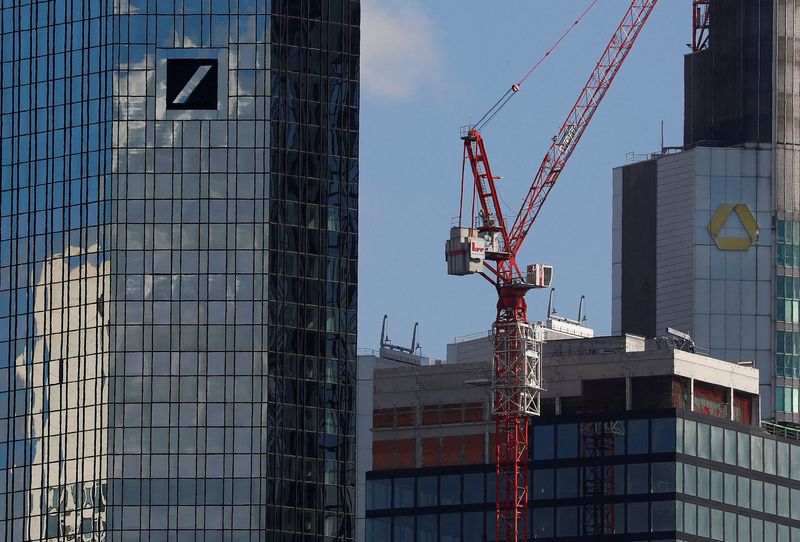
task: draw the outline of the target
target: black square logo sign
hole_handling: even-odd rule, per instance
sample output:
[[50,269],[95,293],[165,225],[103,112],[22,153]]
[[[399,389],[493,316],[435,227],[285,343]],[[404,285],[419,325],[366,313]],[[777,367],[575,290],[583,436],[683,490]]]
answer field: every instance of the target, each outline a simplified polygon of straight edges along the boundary
[[167,59],[166,70],[166,110],[216,110],[218,106],[218,59],[188,59]]

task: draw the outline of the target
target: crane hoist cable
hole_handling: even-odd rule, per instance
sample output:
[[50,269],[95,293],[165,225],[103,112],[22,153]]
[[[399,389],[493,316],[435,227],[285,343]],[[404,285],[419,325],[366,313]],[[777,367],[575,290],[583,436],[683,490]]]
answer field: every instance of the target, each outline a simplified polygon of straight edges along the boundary
[[478,131],[482,131],[488,124],[521,88],[527,80],[555,50],[574,29],[581,22],[597,3],[600,0],[593,0],[588,6],[579,16],[544,54],[527,72],[518,82],[513,84],[505,93],[483,116],[479,121],[475,123],[475,127]]

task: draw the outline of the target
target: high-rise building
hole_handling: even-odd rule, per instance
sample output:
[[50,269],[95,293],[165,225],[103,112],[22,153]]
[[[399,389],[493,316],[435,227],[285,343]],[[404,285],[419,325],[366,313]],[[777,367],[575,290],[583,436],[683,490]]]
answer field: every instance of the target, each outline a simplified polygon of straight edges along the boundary
[[788,0],[710,0],[710,37],[707,47],[685,56],[685,114],[683,147],[663,150],[640,162],[614,170],[613,283],[613,332],[657,336],[668,326],[690,334],[699,348],[722,360],[752,360],[760,370],[763,416],[783,422],[800,423],[800,284],[796,275],[800,265],[800,189],[797,150],[800,72],[794,45],[799,38],[800,7]]
[[156,541],[349,540],[354,538],[359,26],[359,0],[144,0],[40,2],[3,0],[0,18],[0,131],[0,540],[143,540]]

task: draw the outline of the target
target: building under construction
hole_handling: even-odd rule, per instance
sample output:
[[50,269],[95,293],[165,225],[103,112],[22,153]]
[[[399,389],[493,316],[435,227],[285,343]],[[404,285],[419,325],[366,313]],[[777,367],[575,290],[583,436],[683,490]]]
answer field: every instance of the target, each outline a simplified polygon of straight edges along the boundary
[[[544,382],[541,415],[532,426],[529,537],[538,540],[593,540],[613,534],[613,540],[790,540],[800,529],[800,442],[773,435],[760,426],[758,371],[748,364],[736,364],[694,353],[691,342],[676,334],[653,340],[627,336],[548,341],[544,346]],[[495,479],[493,444],[495,425],[490,414],[491,346],[486,337],[458,344],[467,361],[457,357],[441,364],[375,370],[373,385],[372,471],[366,474],[366,539],[370,541],[482,541],[495,539]]]

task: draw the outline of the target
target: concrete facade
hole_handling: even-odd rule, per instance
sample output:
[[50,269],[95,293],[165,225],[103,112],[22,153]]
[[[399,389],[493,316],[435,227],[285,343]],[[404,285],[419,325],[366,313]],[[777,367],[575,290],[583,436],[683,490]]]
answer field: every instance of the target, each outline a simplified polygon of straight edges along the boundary
[[[765,413],[771,417],[776,377],[773,346],[773,249],[774,229],[772,223],[772,152],[767,148],[718,148],[698,147],[678,154],[657,157],[652,182],[657,195],[653,212],[656,218],[654,245],[656,254],[655,272],[649,278],[655,285],[655,327],[645,331],[650,336],[660,336],[670,327],[689,333],[700,350],[714,357],[730,361],[753,361],[760,370]],[[709,229],[712,219],[727,204],[743,204],[752,212],[758,226],[757,240],[745,250],[728,250],[718,247]],[[631,331],[623,327],[623,303],[626,295],[637,295],[623,280],[621,271],[626,264],[621,248],[626,229],[638,227],[637,223],[630,225],[623,213],[615,212],[613,234],[614,250],[612,295],[614,300],[612,331],[618,333]],[[734,212],[727,220],[717,236],[724,238],[745,238],[749,235]],[[628,196],[622,182],[625,168],[617,168],[614,173],[614,201],[624,201]],[[627,258],[638,257],[629,252]]]
[[[439,467],[494,462],[493,449],[494,422],[491,416],[490,401],[491,364],[485,360],[429,366],[423,365],[376,369],[374,375],[373,415],[376,421],[372,430],[373,469]],[[758,369],[664,346],[637,336],[627,336],[555,341],[545,344],[543,370],[545,389],[542,395],[542,411],[555,415],[574,414],[583,409],[583,396],[586,381],[619,381],[624,392],[624,411],[638,407],[636,398],[650,392],[648,379],[655,377],[676,377],[683,380],[691,391],[697,383],[725,389],[726,398],[739,395],[753,398],[752,420],[757,420],[759,386]],[[693,395],[690,390],[688,410],[692,410]],[[733,409],[727,408],[728,418],[733,417]],[[407,421],[400,420],[407,413]]]

